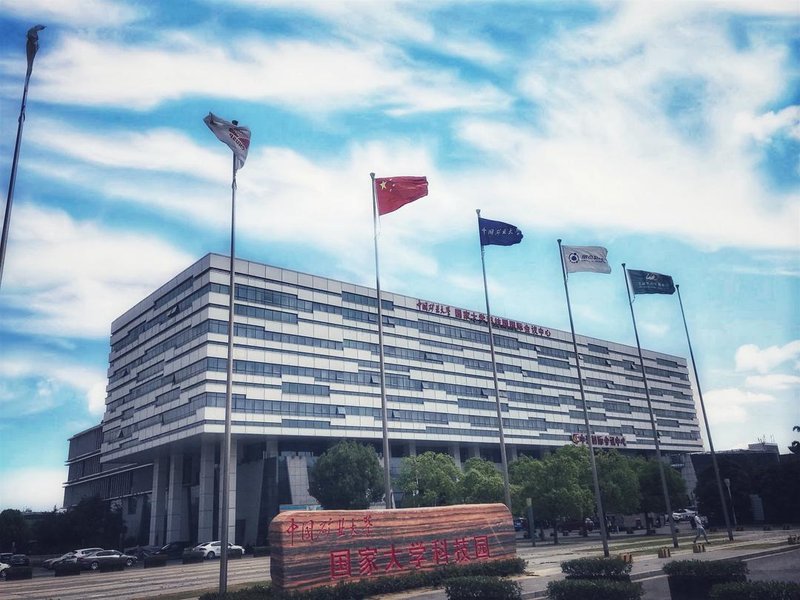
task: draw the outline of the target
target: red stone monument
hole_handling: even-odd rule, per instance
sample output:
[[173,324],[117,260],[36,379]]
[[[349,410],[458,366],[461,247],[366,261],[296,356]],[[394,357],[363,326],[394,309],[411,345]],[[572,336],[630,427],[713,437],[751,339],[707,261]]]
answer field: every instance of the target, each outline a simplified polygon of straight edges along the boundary
[[341,581],[351,581],[410,573],[414,571],[432,569],[448,564],[465,564],[514,558],[516,554],[515,534],[509,509],[503,504],[479,504],[427,508],[384,510],[286,511],[275,517],[269,527],[272,584],[280,589],[304,589],[325,585],[334,585]]

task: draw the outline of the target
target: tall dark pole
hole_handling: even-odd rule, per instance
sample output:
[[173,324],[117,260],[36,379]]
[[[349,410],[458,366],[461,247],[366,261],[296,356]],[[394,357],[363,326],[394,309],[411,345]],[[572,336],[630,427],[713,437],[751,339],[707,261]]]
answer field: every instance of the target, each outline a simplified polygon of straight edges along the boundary
[[376,291],[377,299],[380,379],[382,427],[382,440],[384,469],[385,503],[386,509],[392,509],[394,504],[391,484],[390,467],[391,455],[388,434],[388,416],[385,375],[385,359],[382,318],[383,320],[379,267],[379,260],[377,231],[378,217],[377,194],[375,182],[375,173],[370,173],[372,182],[373,202],[373,216],[374,246],[376,277]]
[[557,239],[562,269],[568,312],[576,363],[579,386],[583,408],[584,419],[587,435],[597,510],[600,521],[601,540],[605,557],[609,557],[609,552],[606,523],[600,490],[599,482],[586,401],[576,337],[568,288],[566,268],[564,264],[561,239]]
[[[222,494],[220,522],[220,557],[219,594],[225,594],[227,586],[229,506],[230,484],[231,438],[233,360],[234,318],[235,297],[234,293],[235,277],[235,206],[237,157],[233,154],[233,173],[232,177],[230,252],[228,339],[227,349],[228,353],[226,395],[225,422],[221,471],[222,487]],[[231,121],[236,126],[238,121]]]
[[[730,541],[734,540],[733,534],[722,487],[721,479],[713,443],[709,424],[704,404],[699,377],[692,348],[689,332],[681,297],[679,285],[675,285],[678,297],[689,349],[702,412],[708,439],[711,457],[717,483],[725,523]],[[730,496],[730,487],[728,490]]]
[[[510,512],[512,508],[507,458],[501,407],[499,384],[496,361],[496,356],[493,338],[492,320],[490,308],[484,256],[484,245],[481,243],[481,256],[487,317],[488,331],[493,372],[493,377],[496,401],[496,409],[498,421],[500,448],[501,464],[504,483],[504,500]],[[478,226],[480,230],[480,209],[476,209],[478,220]]]
[[630,307],[641,370],[652,430],[660,476],[667,514],[667,521],[670,527],[673,541],[674,548],[679,548],[676,529],[674,524],[670,500],[664,472],[664,467],[661,454],[657,428],[651,402],[643,355],[640,343],[628,278],[628,275],[625,263],[622,264]]
[[34,58],[38,49],[38,32],[45,28],[43,25],[36,25],[27,31],[27,69],[25,79],[14,152],[6,203],[2,231],[0,239],[0,285],[1,285],[10,225],[11,214],[18,162],[21,144],[21,138],[23,129],[29,83],[32,72]]

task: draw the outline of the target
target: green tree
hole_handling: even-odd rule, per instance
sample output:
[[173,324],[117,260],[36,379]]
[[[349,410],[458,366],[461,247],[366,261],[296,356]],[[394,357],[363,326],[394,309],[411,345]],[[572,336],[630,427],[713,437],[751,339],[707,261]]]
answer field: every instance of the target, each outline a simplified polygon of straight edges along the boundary
[[606,513],[630,514],[638,510],[640,503],[640,486],[634,461],[615,450],[615,449],[599,451],[596,456],[596,463],[598,474],[598,478],[603,504],[603,508]]
[[401,462],[400,472],[397,482],[397,489],[403,492],[403,507],[437,506],[454,504],[458,502],[458,484],[461,474],[450,455],[445,453],[426,452],[417,456],[404,458]]
[[338,443],[324,453],[309,471],[309,493],[316,498],[325,509],[367,509],[371,502],[380,500],[384,494],[384,484],[383,471],[374,448],[346,440]]
[[475,503],[504,503],[504,484],[503,477],[493,463],[479,457],[472,457],[465,462],[463,474],[459,483],[460,496],[463,502],[468,504]]
[[524,457],[512,463],[510,476],[518,487],[516,509],[524,498],[531,497],[534,515],[539,519],[549,520],[554,530],[554,542],[558,544],[557,529],[559,520],[566,518],[581,518],[592,511],[593,497],[587,486],[588,454],[579,448],[566,446],[540,460]]
[[15,550],[20,552],[26,549],[30,536],[29,528],[20,511],[15,509],[5,509],[0,514],[0,549],[7,551]]
[[[660,475],[659,466],[656,459],[647,459],[639,458],[634,461],[634,467],[638,476],[640,492],[640,511],[647,513],[666,513],[666,507]],[[665,464],[663,469],[671,506],[673,510],[685,506],[688,502],[685,482],[677,470]]]
[[110,502],[102,499],[98,496],[82,499],[77,505],[68,511],[67,516],[69,524],[68,526],[72,531],[74,545],[78,547],[85,547],[96,546],[108,548],[117,548],[125,531],[124,521],[120,507],[112,507]]

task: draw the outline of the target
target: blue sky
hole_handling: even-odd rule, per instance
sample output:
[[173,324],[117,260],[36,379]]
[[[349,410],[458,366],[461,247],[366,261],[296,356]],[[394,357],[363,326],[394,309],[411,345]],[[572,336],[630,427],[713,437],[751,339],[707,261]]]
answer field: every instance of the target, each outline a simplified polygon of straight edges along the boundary
[[[521,245],[489,248],[486,257],[493,314],[557,328],[569,329],[556,242],[608,247],[611,275],[575,274],[569,282],[577,332],[627,344],[635,344],[621,266],[670,274],[680,284],[716,449],[730,449],[764,438],[786,448],[800,422],[800,10],[792,0],[585,2],[486,1],[184,0],[180,2],[0,0],[0,181],[8,183],[25,69],[25,32],[36,23],[44,24],[31,83],[0,303],[0,508],[50,508],[61,503],[68,438],[102,418],[110,322],[206,252],[229,252],[230,153],[201,122],[209,111],[253,129],[249,159],[238,175],[237,255],[243,258],[374,286],[370,175],[427,175],[430,196],[381,219],[381,283],[386,290],[476,310],[484,308],[475,208],[485,217],[514,223],[526,233]],[[643,347],[689,357],[677,296],[639,296],[635,303]]]

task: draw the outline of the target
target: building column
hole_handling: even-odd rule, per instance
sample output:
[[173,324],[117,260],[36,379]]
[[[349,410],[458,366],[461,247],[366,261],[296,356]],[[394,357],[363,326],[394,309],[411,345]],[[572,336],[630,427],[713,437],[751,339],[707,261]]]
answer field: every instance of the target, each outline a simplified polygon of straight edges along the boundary
[[[229,472],[228,509],[228,539],[229,543],[238,543],[235,539],[236,527],[236,492],[238,452],[238,439],[232,438],[231,442]],[[219,490],[219,506],[221,511],[224,486],[222,481],[220,481]],[[219,523],[220,531],[220,535],[217,539],[221,539],[221,533],[222,519],[220,518]],[[221,452],[220,461],[225,460]],[[220,464],[220,475],[222,472],[222,468]]]
[[508,445],[506,446],[507,454],[507,459],[509,463],[518,459],[517,446]]
[[149,542],[152,545],[160,546],[166,544],[165,539],[163,526],[166,509],[166,489],[168,484],[169,466],[169,456],[157,456],[153,462],[153,482],[151,496],[151,508]]
[[417,457],[416,442],[412,440],[407,443],[408,455],[410,457]]
[[460,448],[460,444],[456,443],[451,445],[450,449],[450,453],[457,467],[460,469],[462,468]]
[[214,527],[215,482],[216,478],[215,469],[215,454],[216,442],[208,440],[204,440],[201,447],[199,481],[198,514],[198,521],[197,542],[201,543],[216,539],[216,533]]
[[180,452],[174,452],[171,456],[168,480],[168,490],[166,506],[166,533],[165,544],[174,541],[178,541],[182,539],[182,521],[189,516],[184,514],[185,510],[183,479],[183,461],[184,455]]

